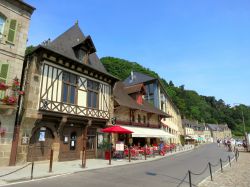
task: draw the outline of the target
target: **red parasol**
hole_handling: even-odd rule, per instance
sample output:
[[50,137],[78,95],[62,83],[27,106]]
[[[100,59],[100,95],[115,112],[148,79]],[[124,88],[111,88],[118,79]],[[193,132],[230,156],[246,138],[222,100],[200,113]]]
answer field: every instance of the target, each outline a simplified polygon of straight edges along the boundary
[[116,126],[108,127],[107,128],[100,130],[103,132],[107,133],[111,133],[126,134],[130,134],[134,132],[132,131],[131,131],[122,127],[118,125],[114,125]]

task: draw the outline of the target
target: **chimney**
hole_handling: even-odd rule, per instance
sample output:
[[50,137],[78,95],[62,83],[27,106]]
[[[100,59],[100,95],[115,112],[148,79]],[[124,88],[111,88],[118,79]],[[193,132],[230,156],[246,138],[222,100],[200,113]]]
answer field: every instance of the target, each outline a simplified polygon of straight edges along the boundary
[[131,80],[132,82],[134,78],[134,74],[132,69],[131,74]]

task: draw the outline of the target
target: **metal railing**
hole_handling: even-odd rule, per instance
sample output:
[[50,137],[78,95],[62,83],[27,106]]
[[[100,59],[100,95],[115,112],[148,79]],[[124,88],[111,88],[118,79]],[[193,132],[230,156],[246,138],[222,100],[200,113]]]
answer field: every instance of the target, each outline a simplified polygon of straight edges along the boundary
[[[203,170],[197,173],[193,172],[190,170],[188,170],[188,171],[184,177],[181,181],[177,186],[178,187],[179,187],[184,183],[189,183],[189,187],[196,186],[196,185],[192,183],[192,175],[198,176],[199,175],[203,175],[209,168],[210,180],[213,181],[213,173],[212,169],[217,167],[220,166],[220,170],[222,174],[223,172],[223,163],[228,163],[231,168],[231,162],[234,157],[236,162],[237,162],[239,157],[239,152],[237,148],[234,154],[232,158],[230,155],[224,160],[220,158],[218,162],[215,164],[210,163],[212,162],[208,162],[208,163]],[[188,177],[188,180],[185,179]]]

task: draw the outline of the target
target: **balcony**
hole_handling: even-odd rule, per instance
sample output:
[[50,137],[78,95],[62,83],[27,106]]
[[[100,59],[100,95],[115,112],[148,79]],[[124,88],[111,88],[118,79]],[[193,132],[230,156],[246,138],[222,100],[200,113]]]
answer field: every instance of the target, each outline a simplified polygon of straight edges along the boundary
[[140,123],[134,122],[124,121],[116,120],[116,124],[119,125],[126,125],[140,127],[156,128],[160,128],[161,126],[161,124],[150,124]]

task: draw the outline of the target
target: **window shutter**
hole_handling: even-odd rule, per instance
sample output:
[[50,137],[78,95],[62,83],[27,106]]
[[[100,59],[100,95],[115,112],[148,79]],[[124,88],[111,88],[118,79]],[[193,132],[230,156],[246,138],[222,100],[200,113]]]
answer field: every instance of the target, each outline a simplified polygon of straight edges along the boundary
[[6,81],[8,74],[9,64],[0,64],[1,65],[0,68],[1,68],[0,71],[0,82],[2,82],[6,83]]
[[8,41],[12,43],[14,43],[15,36],[17,25],[17,20],[11,19],[9,25],[9,30],[7,40]]

